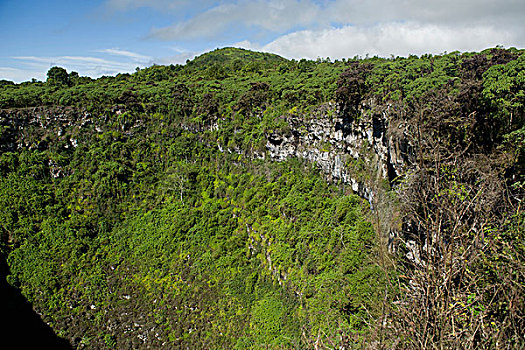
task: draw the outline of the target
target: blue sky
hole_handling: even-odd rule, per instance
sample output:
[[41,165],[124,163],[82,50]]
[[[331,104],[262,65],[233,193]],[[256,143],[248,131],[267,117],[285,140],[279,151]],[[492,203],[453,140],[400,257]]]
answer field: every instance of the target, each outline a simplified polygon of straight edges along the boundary
[[189,0],[47,0],[0,0],[0,78],[20,82],[35,79],[44,80],[48,69],[55,65],[93,77],[134,71],[136,67],[145,67],[154,64],[184,63],[187,59],[218,47],[233,46],[276,53],[288,58],[338,58],[371,55],[387,56],[460,51],[472,51],[497,46],[525,48],[525,1],[521,0],[266,0],[193,1]]

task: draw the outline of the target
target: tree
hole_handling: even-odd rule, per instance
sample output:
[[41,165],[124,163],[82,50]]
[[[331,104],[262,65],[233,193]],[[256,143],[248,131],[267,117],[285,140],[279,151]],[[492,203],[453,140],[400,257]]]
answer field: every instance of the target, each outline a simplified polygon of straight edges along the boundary
[[372,68],[370,64],[362,64],[358,62],[353,62],[348,69],[342,73],[337,83],[338,87],[335,98],[341,107],[341,111],[343,115],[353,118],[358,114],[360,102],[367,91],[366,79]]
[[70,80],[70,76],[69,75],[65,69],[60,67],[55,66],[51,68],[50,68],[47,73],[47,81],[50,85],[69,86],[71,82]]

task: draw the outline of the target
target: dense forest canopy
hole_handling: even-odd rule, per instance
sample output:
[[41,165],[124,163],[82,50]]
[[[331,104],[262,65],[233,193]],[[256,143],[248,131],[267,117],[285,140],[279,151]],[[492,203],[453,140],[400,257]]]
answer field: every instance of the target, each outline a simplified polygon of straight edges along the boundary
[[[46,82],[0,83],[0,250],[9,267],[8,283],[18,289],[59,336],[67,339],[77,348],[355,348],[518,348],[523,345],[525,269],[523,195],[525,183],[525,51],[496,48],[481,52],[385,58],[290,60],[275,55],[225,47],[198,57],[184,65],[154,66],[128,74],[91,79],[55,66],[48,71]],[[371,131],[406,139],[404,174],[390,169],[386,180],[371,174],[362,158],[343,166],[374,188],[376,204],[359,197],[341,179],[328,181],[316,165],[294,157],[277,163],[266,153],[270,135],[296,135],[287,117],[308,121],[319,116],[341,120],[343,131],[369,119]],[[376,115],[384,115],[390,126],[378,125]]]

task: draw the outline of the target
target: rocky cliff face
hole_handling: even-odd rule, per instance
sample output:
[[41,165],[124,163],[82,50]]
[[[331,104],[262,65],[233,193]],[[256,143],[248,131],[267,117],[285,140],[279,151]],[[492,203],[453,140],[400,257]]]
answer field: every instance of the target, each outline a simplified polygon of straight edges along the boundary
[[364,105],[359,119],[352,119],[341,114],[335,105],[328,104],[319,109],[310,116],[304,117],[293,115],[285,117],[292,131],[285,133],[273,133],[267,136],[267,148],[270,158],[279,161],[292,157],[303,158],[318,165],[321,170],[326,173],[330,181],[350,184],[354,192],[365,198],[373,205],[375,182],[383,180],[387,180],[391,185],[395,178],[403,174],[413,161],[413,147],[408,140],[408,126],[400,119],[395,118],[396,111],[391,111],[391,107],[376,107],[371,101],[368,105]]
[[30,108],[6,110],[0,110],[0,125],[1,129],[0,138],[0,152],[13,152],[22,148],[35,149],[45,149],[51,140],[62,142],[62,146],[66,148],[71,147],[75,147],[78,143],[76,136],[81,129],[94,128],[98,129],[102,128],[93,124],[103,124],[103,120],[96,121],[92,115],[86,112],[79,112],[72,108],[53,108],[39,107],[37,108]]
[[[286,132],[275,132],[268,134],[266,144],[267,154],[259,156],[277,161],[282,161],[294,157],[301,158],[316,164],[326,175],[329,181],[350,185],[353,191],[366,199],[373,205],[378,181],[388,181],[391,185],[395,178],[405,173],[414,159],[414,147],[408,140],[408,125],[393,107],[375,104],[373,100],[362,105],[359,118],[351,118],[342,114],[335,104],[325,104],[309,115],[288,115],[283,117],[289,126]],[[0,151],[15,151],[22,148],[46,148],[49,141],[60,142],[64,148],[75,147],[82,139],[84,135],[101,132],[107,128],[107,117],[101,116],[97,117],[85,112],[80,112],[70,108],[42,108],[0,111],[0,124],[2,128],[0,136]],[[126,133],[131,133],[136,125],[129,126],[122,124],[121,129]],[[213,129],[217,129],[220,125],[214,125]]]

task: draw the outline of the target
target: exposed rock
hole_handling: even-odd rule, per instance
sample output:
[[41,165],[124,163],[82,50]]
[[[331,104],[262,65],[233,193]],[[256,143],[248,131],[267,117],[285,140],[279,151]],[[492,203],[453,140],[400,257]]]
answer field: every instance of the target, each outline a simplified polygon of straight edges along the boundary
[[412,158],[411,152],[412,148],[407,141],[405,125],[400,122],[396,124],[389,116],[388,111],[369,112],[374,110],[370,105],[362,110],[360,119],[356,120],[347,118],[339,113],[334,105],[329,105],[324,106],[310,116],[301,116],[293,115],[285,117],[292,131],[285,134],[277,132],[267,135],[267,141],[266,145],[270,158],[279,161],[294,157],[305,159],[318,165],[320,169],[328,175],[328,179],[333,182],[340,181],[345,184],[350,184],[353,191],[365,198],[372,204],[374,194],[373,185],[377,180],[386,179],[392,184],[394,179],[404,173]]

